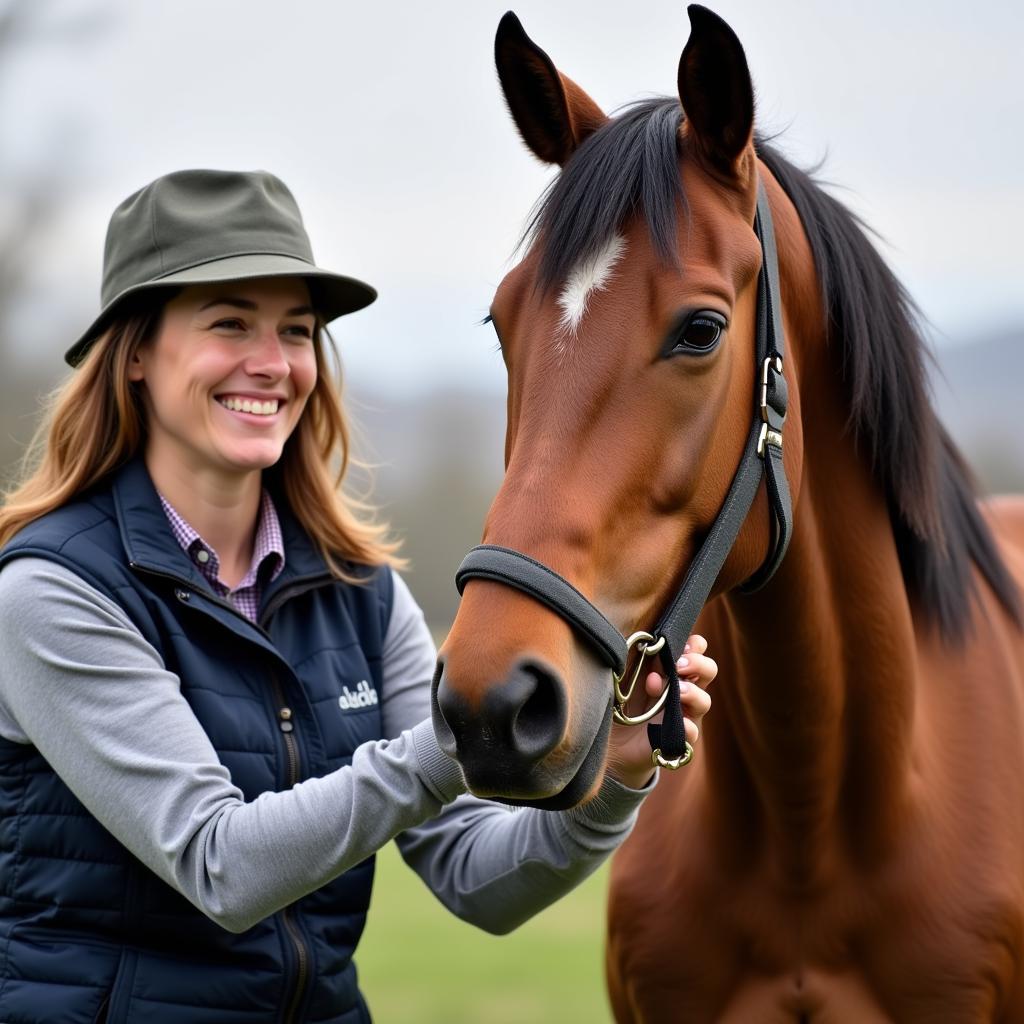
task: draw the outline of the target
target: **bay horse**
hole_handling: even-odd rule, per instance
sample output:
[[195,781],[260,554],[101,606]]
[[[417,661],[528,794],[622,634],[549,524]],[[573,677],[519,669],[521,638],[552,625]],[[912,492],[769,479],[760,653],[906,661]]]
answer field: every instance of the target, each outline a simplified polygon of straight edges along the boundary
[[[485,522],[484,542],[523,553],[561,576],[622,632],[650,627],[672,596],[724,502],[756,409],[755,321],[762,250],[753,229],[760,181],[775,225],[789,410],[778,441],[792,502],[792,538],[777,573],[753,594],[742,587],[764,563],[774,538],[763,486],[741,526],[697,624],[721,667],[715,699],[693,764],[660,777],[612,868],[606,974],[617,1021],[751,1024],[1022,1023],[1024,1012],[1024,627],[1024,501],[978,502],[968,470],[929,404],[924,347],[911,302],[849,211],[754,132],[753,90],[742,45],[721,18],[694,5],[675,97],[638,102],[611,119],[528,38],[511,12],[501,22],[495,43],[499,76],[512,117],[531,152],[562,169],[536,211],[526,255],[496,290],[491,312],[508,372],[506,475]],[[476,793],[516,803],[564,807],[593,797],[603,779],[612,692],[606,662],[577,628],[536,596],[487,578],[471,578],[440,656],[434,686],[434,726]]]

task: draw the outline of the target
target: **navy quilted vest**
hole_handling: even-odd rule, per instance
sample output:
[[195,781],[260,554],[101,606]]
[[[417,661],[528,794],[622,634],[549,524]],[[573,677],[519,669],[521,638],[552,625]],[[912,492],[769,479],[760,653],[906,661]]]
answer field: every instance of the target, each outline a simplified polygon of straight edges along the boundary
[[[372,858],[242,934],[231,934],[209,920],[126,851],[85,809],[33,747],[0,740],[0,1020],[7,1024],[136,1024],[258,1024],[290,1021],[343,1024],[369,1021],[351,959],[363,927],[372,885]],[[118,472],[110,485],[27,526],[0,553],[0,567],[15,556],[40,556],[65,565],[120,605],[180,679],[185,697],[247,801],[348,764],[357,745],[382,735],[378,703],[342,699],[367,685],[380,692],[382,639],[390,616],[392,579],[388,570],[367,570],[366,585],[346,585],[333,578],[282,498],[275,494],[285,540],[286,568],[263,595],[258,627],[216,596],[175,541],[143,462],[137,459]]]

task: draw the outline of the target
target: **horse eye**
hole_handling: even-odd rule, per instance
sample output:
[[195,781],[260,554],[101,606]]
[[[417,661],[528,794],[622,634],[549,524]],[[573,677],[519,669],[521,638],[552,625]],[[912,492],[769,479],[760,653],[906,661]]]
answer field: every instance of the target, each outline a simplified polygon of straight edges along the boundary
[[689,317],[675,338],[670,353],[688,352],[696,354],[708,353],[717,346],[726,328],[725,320],[719,314],[709,311],[701,311]]

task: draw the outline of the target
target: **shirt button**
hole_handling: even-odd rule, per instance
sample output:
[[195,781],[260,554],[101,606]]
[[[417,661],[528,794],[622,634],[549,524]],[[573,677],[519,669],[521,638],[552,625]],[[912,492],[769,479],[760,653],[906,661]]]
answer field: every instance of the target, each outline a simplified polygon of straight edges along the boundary
[[199,549],[196,554],[196,559],[200,564],[205,564],[209,561],[210,557],[209,552],[204,549]]

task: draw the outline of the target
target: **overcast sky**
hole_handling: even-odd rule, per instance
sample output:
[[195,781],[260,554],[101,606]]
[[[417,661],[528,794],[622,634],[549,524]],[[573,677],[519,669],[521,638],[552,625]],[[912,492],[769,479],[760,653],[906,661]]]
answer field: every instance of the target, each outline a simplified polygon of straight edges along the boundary
[[[521,145],[504,108],[492,62],[493,33],[507,0],[439,0],[433,3],[348,3],[323,0],[115,0],[108,4],[58,0],[38,7],[57,26],[94,11],[110,12],[88,42],[30,41],[3,72],[0,133],[5,168],[32,169],[49,150],[71,169],[65,209],[51,234],[38,240],[31,290],[19,312],[19,350],[2,358],[54,357],[97,309],[103,234],[115,203],[151,179],[179,167],[264,168],[281,175],[299,199],[319,263],[376,284],[379,302],[336,325],[351,380],[376,388],[439,388],[448,383],[499,389],[504,382],[489,327],[476,327],[503,272],[525,216],[550,175]],[[884,251],[943,338],[965,340],[1005,324],[1024,323],[1024,140],[1024,3],[867,0],[854,4],[725,0],[711,6],[731,23],[744,45],[755,81],[761,129],[784,130],[781,145],[805,165],[827,156],[824,175],[849,189],[841,194],[887,239]],[[607,110],[650,94],[674,92],[678,60],[689,30],[684,4],[665,0],[524,0],[514,7],[532,37]]]

